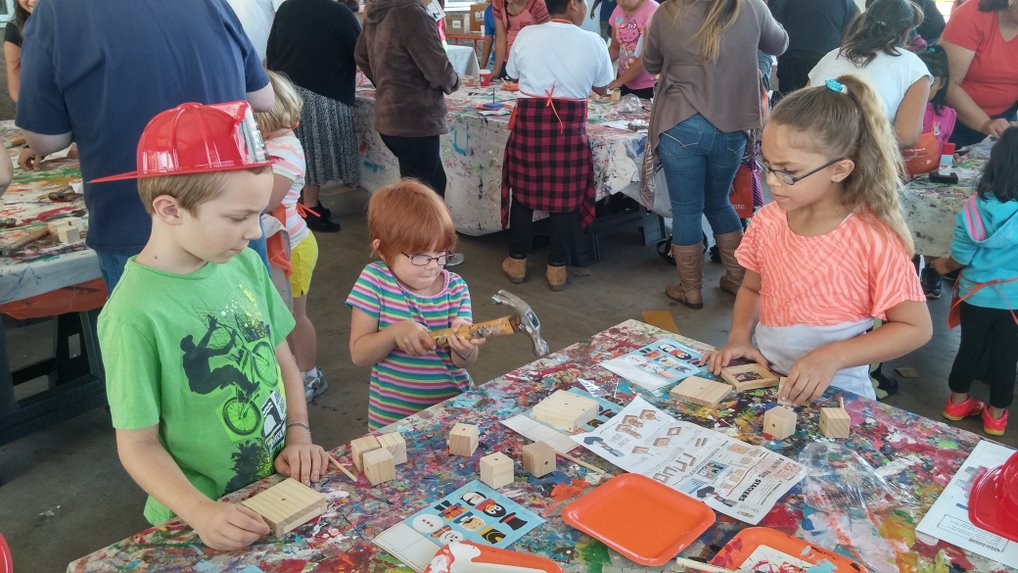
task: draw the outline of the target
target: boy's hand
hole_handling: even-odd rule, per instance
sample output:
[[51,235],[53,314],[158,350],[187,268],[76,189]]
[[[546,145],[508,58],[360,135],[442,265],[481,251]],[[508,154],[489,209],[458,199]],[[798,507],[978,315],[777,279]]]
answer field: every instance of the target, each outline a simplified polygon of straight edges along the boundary
[[295,428],[287,432],[286,445],[274,461],[274,466],[277,472],[297,480],[306,485],[319,481],[328,464],[328,455],[322,447],[312,443],[309,434],[301,428]]
[[35,153],[30,147],[26,146],[19,152],[18,164],[24,171],[37,171],[39,168],[45,156]]
[[395,346],[412,356],[422,356],[432,351],[435,347],[435,343],[431,336],[427,327],[411,320],[408,320],[391,325],[387,328],[390,330]]
[[822,347],[809,352],[802,357],[793,365],[788,374],[787,379],[781,390],[778,399],[799,404],[809,404],[818,399],[828,387],[839,369],[837,361]]
[[[468,335],[454,335],[449,337],[449,343],[451,350],[458,354],[461,359],[468,362],[472,361],[476,357],[477,349],[486,342],[486,337],[475,338]],[[454,332],[462,328],[469,327],[473,323],[461,318],[454,318],[451,323],[451,327]]]
[[716,375],[720,375],[722,369],[728,366],[731,360],[738,358],[744,358],[749,359],[769,369],[769,362],[763,354],[754,346],[750,343],[730,342],[718,350],[711,352],[707,352],[701,360],[700,365],[709,363],[709,367],[711,372]]
[[218,550],[234,550],[246,547],[269,533],[270,529],[259,514],[244,506],[237,504],[208,500],[189,523],[207,547]]

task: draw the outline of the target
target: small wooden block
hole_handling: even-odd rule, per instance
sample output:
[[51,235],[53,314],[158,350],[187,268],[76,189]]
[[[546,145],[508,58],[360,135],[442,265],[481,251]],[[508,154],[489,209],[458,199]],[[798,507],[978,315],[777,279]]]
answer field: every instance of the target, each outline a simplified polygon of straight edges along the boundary
[[351,456],[356,467],[360,471],[364,471],[363,457],[365,453],[381,448],[378,440],[375,436],[369,435],[351,441]]
[[397,465],[407,462],[407,458],[406,443],[402,435],[398,431],[377,436],[378,441],[381,447],[388,450],[394,459],[394,463]]
[[373,486],[394,479],[395,475],[395,465],[393,456],[386,448],[380,448],[365,453],[363,456],[364,470],[365,475]]
[[731,385],[696,376],[690,376],[672,388],[669,394],[673,400],[690,402],[701,406],[716,407],[733,393],[733,389]]
[[763,431],[768,434],[779,440],[784,439],[794,434],[796,430],[797,416],[793,410],[780,406],[776,406],[767,411],[764,416],[763,423]]
[[905,378],[919,378],[920,374],[918,370],[914,368],[908,367],[898,367],[894,369],[896,373]]
[[555,449],[546,442],[536,442],[522,447],[524,470],[536,477],[541,477],[556,470],[557,469],[556,454]]
[[722,371],[722,378],[734,387],[738,392],[744,391],[777,386],[779,382],[779,377],[766,368],[762,367],[757,363],[726,367]]
[[251,509],[263,517],[272,530],[275,536],[280,538],[290,531],[323,513],[327,507],[327,501],[323,495],[311,488],[291,478],[288,478],[278,484],[240,503]]
[[545,423],[557,428],[569,431],[574,431],[594,418],[598,412],[598,404],[595,400],[587,398],[562,390],[558,390],[550,396],[538,403],[532,410],[532,417],[539,422]]
[[843,439],[849,437],[851,425],[851,419],[847,411],[842,408],[821,408],[820,415],[819,428],[822,433],[829,438],[836,438]]
[[451,454],[461,456],[468,457],[472,456],[478,445],[479,435],[479,428],[475,425],[463,423],[456,423],[453,427],[449,434],[448,443]]
[[57,237],[60,243],[65,244],[70,244],[80,242],[80,232],[77,228],[71,227],[62,227],[58,229]]
[[512,459],[500,452],[495,453],[482,457],[479,462],[480,480],[491,488],[496,489],[514,482],[514,463]]

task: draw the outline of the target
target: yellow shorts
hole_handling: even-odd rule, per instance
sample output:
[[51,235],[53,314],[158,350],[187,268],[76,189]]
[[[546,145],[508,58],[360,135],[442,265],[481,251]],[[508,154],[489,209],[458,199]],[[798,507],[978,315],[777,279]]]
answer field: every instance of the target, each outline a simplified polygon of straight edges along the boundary
[[291,270],[290,281],[293,298],[304,297],[309,290],[313,272],[319,256],[319,250],[317,242],[313,234],[309,232],[307,236],[291,250]]

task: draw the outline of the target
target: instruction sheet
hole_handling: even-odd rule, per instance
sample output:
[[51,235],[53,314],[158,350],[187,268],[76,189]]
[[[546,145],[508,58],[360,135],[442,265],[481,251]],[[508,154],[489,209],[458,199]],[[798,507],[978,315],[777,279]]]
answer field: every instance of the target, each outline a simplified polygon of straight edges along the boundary
[[639,386],[652,392],[706,370],[708,366],[700,366],[699,362],[703,356],[701,352],[671,339],[661,339],[624,355],[601,363],[601,366]]
[[612,463],[630,472],[645,475],[703,502],[721,513],[755,525],[769,512],[776,502],[806,475],[806,468],[793,460],[764,448],[753,446],[688,422],[678,421],[638,396],[618,414],[593,431],[573,436],[574,440]]

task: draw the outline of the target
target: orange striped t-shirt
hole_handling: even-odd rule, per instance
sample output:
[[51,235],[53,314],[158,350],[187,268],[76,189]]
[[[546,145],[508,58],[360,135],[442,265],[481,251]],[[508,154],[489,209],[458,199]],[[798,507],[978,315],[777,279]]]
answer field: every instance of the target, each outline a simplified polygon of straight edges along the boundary
[[771,202],[755,214],[736,253],[740,265],[761,275],[761,286],[759,308],[760,323],[771,326],[808,325],[827,326],[871,318],[886,319],[886,311],[904,301],[926,301],[920,282],[905,248],[894,233],[865,210],[852,214],[835,229],[823,235],[810,237],[798,235],[788,225],[785,210]]

